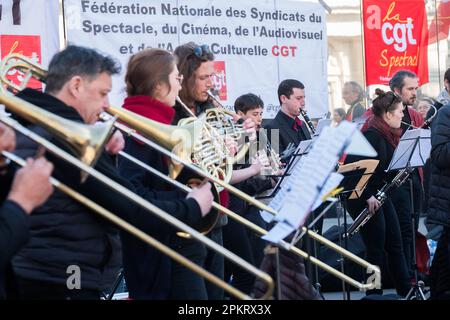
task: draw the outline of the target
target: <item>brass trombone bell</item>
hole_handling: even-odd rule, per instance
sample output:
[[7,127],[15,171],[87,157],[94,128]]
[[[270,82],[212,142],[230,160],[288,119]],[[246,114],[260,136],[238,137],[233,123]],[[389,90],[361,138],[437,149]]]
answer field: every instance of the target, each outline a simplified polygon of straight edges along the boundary
[[[187,225],[121,185],[100,172],[88,166],[71,155],[40,136],[17,123],[16,121],[8,117],[0,115],[0,121],[20,132],[62,159],[70,163],[80,169],[86,172],[91,176],[125,197],[176,228],[180,229],[189,234],[197,240],[202,242],[208,247],[224,255],[224,256],[264,281],[267,285],[267,291],[263,298],[266,299],[271,296],[274,288],[274,284],[272,279],[267,273],[263,272],[236,255],[193,229]],[[222,280],[210,274],[205,270],[202,271],[200,267],[196,266],[191,262],[183,263],[183,259],[176,259],[176,260],[195,272],[216,284],[236,297],[242,299],[250,299],[250,297],[227,284]],[[88,202],[82,202],[90,208],[108,218],[103,214],[108,211],[92,207],[92,205],[97,205],[92,201]],[[173,250],[171,254],[167,253],[175,259]],[[142,239],[142,234],[134,234]],[[74,196],[73,193],[68,196]]]
[[[8,92],[0,84],[0,104],[4,104],[7,110],[28,121],[42,126],[51,133],[59,137],[71,151],[79,157],[82,162],[89,166],[94,166],[100,155],[106,142],[107,142],[114,127],[115,118],[110,119],[108,122],[96,125],[88,125],[71,121],[55,115],[15,96]],[[83,182],[89,176],[81,171],[81,178]]]

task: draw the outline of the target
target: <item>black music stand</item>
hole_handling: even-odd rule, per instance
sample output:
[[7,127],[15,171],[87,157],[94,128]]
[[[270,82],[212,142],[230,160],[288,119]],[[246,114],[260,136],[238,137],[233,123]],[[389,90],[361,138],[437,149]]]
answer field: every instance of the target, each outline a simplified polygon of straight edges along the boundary
[[[342,174],[344,178],[338,187],[344,188],[339,194],[339,202],[341,203],[343,218],[344,216],[344,230],[343,235],[347,234],[347,200],[359,199],[364,190],[368,181],[374,172],[379,162],[378,160],[370,159],[362,160],[344,165],[340,166],[337,172]],[[343,280],[343,288],[344,300],[347,294],[347,300],[350,300],[350,293],[345,282]],[[341,259],[341,271],[345,274],[345,266],[344,259]],[[348,237],[344,237],[344,248],[348,250]],[[342,233],[339,237],[339,245],[342,246]],[[340,231],[340,218],[338,215],[338,227]]]
[[[414,168],[423,167],[431,152],[431,131],[427,129],[414,129],[412,130],[407,130],[402,137],[395,151],[387,171],[396,170],[408,170],[412,172]],[[412,243],[413,257],[414,284],[411,288],[406,297],[406,300],[426,300],[423,281],[418,281],[418,268],[416,258],[416,232],[415,228],[416,220],[414,208],[413,182],[410,176],[409,180],[410,188],[411,214],[413,239]]]
[[292,170],[297,164],[303,155],[306,155],[309,151],[311,149],[313,140],[304,140],[299,143],[296,149],[291,156],[288,164],[285,169],[285,173],[280,177],[275,186],[269,194],[261,196],[254,197],[259,200],[262,199],[266,199],[274,197],[276,193],[280,190],[282,184],[286,177],[290,176]]

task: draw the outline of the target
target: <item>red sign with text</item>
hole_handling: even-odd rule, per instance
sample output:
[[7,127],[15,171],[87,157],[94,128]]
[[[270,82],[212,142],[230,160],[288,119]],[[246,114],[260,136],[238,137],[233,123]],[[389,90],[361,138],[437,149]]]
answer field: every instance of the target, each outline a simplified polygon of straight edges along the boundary
[[214,90],[218,93],[219,99],[224,101],[227,100],[227,89],[226,76],[225,61],[214,61],[214,74],[213,78]]
[[363,7],[364,34],[365,48],[366,85],[380,84],[388,85],[389,81],[396,72],[400,70],[408,70],[418,75],[420,85],[427,83],[429,80],[428,71],[427,48],[428,41],[427,24],[427,20],[424,1],[398,0],[394,1],[374,0],[363,0]]
[[[6,56],[12,53],[18,53],[27,57],[37,63],[41,64],[41,49],[40,36],[24,35],[0,35],[0,50],[2,59]],[[24,77],[23,73],[16,70],[12,70],[7,74],[7,78],[19,86]],[[27,87],[35,89],[42,89],[42,83],[34,79],[31,79],[28,83]]]

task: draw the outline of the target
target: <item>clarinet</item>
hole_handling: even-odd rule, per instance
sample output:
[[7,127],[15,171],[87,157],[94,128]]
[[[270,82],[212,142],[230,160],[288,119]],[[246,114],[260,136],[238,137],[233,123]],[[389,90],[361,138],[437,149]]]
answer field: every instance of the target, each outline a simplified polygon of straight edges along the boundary
[[300,108],[300,113],[302,116],[304,120],[308,126],[313,136],[315,133],[315,128],[309,117],[306,112],[306,111]]
[[[390,192],[396,188],[400,187],[408,178],[414,169],[415,168],[408,167],[407,168],[400,170],[394,178],[390,183],[386,183],[377,193],[375,197],[381,203],[381,207],[387,199]],[[370,219],[376,212],[370,213],[367,207],[357,216],[354,222],[347,231],[344,237],[348,237],[352,236],[358,232]]]

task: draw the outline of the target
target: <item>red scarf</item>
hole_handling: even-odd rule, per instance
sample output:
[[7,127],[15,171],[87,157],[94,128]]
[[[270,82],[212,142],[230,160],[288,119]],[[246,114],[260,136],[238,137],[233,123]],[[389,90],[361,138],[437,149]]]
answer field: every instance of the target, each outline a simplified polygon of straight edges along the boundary
[[368,127],[373,127],[378,130],[387,141],[395,148],[396,148],[399,142],[402,133],[402,129],[400,128],[395,129],[389,126],[382,118],[377,116],[374,116],[369,120]]
[[165,124],[171,124],[172,121],[175,115],[175,110],[171,107],[151,97],[147,96],[140,95],[138,96],[131,96],[126,98],[123,105],[123,108],[131,111],[152,120]]

